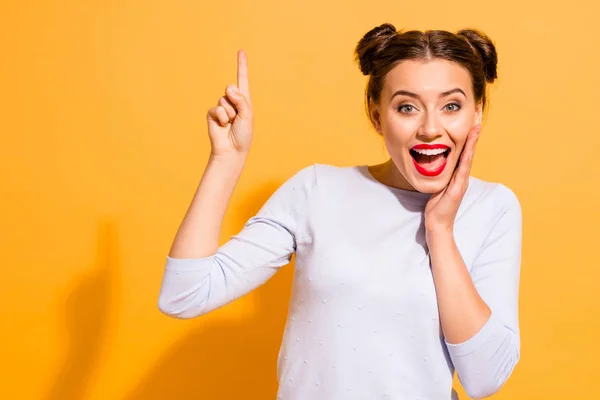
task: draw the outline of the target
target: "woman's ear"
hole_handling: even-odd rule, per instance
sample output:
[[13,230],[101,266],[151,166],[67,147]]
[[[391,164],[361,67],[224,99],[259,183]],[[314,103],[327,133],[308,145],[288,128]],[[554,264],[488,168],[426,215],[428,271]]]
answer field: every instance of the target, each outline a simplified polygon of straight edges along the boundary
[[377,107],[373,101],[370,101],[369,108],[371,121],[376,131],[380,134],[382,134],[381,122],[380,117],[381,119],[381,116],[377,108]]
[[475,116],[474,121],[474,125],[481,125],[482,121],[483,106],[482,103],[479,103],[476,108]]

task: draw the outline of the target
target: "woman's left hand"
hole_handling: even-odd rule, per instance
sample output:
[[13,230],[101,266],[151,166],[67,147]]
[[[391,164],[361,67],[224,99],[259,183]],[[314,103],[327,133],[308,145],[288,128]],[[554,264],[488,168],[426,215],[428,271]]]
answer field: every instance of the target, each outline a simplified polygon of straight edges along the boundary
[[441,191],[432,195],[425,208],[425,226],[427,234],[427,242],[432,233],[452,234],[455,220],[458,210],[468,186],[470,173],[476,144],[479,136],[480,129],[480,125],[477,125],[472,128],[467,137],[463,152],[460,158],[458,167],[455,171],[448,185]]

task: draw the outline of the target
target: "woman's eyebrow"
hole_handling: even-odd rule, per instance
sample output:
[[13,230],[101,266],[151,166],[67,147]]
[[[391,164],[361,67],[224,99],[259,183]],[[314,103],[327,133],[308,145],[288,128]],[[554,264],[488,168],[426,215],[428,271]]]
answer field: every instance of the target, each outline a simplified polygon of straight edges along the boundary
[[[392,95],[391,99],[398,95],[403,95],[417,99],[421,98],[418,94],[405,90],[398,90]],[[448,96],[454,93],[462,93],[465,98],[467,97],[465,93],[462,89],[458,88],[455,88],[441,93],[439,97],[441,98],[444,97]]]
[[446,91],[440,94],[440,98],[443,97],[445,97],[451,94],[456,93],[462,93],[462,94],[465,98],[467,97],[465,93],[462,89],[458,88],[455,88],[448,91]]

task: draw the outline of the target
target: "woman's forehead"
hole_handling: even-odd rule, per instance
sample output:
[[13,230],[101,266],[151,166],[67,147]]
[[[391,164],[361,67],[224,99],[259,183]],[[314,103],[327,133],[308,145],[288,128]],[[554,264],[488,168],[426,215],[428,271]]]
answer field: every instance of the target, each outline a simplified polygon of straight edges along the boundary
[[406,60],[401,62],[397,65],[387,74],[383,88],[384,92],[388,92],[393,93],[398,90],[405,90],[422,95],[436,95],[457,88],[461,88],[465,93],[472,92],[471,76],[467,69],[457,63],[440,59],[434,59],[432,60]]

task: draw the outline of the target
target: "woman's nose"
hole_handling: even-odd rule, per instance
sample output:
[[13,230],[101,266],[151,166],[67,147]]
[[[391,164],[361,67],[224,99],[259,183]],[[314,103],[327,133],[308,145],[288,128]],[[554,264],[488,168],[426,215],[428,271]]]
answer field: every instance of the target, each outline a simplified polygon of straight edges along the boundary
[[428,113],[424,115],[422,124],[419,131],[420,136],[429,140],[435,139],[435,138],[440,136],[442,131],[441,122],[438,117],[435,113]]

